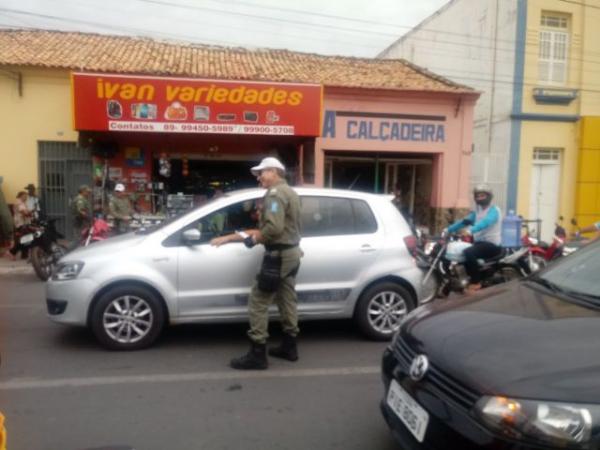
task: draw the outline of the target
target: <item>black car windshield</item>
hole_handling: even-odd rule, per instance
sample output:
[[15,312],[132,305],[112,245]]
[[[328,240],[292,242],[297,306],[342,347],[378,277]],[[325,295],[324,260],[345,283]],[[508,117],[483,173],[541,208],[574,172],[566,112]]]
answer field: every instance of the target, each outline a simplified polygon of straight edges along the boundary
[[548,282],[563,292],[583,296],[600,301],[600,240],[585,247],[544,271],[539,277]]

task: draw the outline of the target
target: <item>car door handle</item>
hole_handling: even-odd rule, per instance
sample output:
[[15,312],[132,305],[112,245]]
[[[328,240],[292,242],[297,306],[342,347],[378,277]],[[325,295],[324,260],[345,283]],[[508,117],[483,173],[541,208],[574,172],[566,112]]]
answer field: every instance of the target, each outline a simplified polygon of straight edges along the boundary
[[366,253],[373,252],[377,250],[370,245],[368,244],[363,244],[360,249],[361,252]]

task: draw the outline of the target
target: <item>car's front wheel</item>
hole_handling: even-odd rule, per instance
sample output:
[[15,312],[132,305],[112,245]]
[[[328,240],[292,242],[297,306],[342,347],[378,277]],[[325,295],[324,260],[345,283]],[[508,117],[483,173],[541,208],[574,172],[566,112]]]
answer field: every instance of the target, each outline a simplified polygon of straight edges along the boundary
[[389,340],[399,328],[402,320],[414,307],[414,303],[413,296],[403,287],[398,284],[390,282],[383,282],[374,285],[365,290],[359,299],[355,313],[355,318],[361,331],[368,337],[375,340]]
[[101,344],[112,350],[137,350],[150,346],[159,336],[164,325],[165,317],[161,301],[152,291],[140,286],[129,287],[123,286],[113,288],[104,293],[94,305],[91,317],[91,327],[94,334]]

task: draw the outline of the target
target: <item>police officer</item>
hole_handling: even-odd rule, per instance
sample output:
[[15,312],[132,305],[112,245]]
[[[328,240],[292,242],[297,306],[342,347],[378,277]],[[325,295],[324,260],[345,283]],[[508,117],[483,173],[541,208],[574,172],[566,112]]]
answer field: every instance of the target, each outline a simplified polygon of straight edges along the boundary
[[89,200],[90,190],[89,186],[85,185],[81,185],[78,191],[78,195],[74,198],[72,206],[73,210],[73,224],[74,228],[75,246],[79,243],[81,236],[83,230],[91,225],[92,219],[92,213]]
[[109,202],[109,213],[114,219],[115,225],[115,229],[119,235],[120,234],[128,232],[130,223],[132,216],[132,208],[131,203],[125,191],[125,187],[122,183],[117,183],[114,189],[114,193]]
[[213,239],[210,243],[217,247],[226,243],[243,241],[249,247],[258,244],[264,244],[265,252],[260,272],[252,288],[249,301],[249,315],[250,327],[248,334],[251,344],[250,350],[246,355],[233,359],[230,364],[234,369],[266,369],[268,365],[266,354],[266,343],[268,336],[268,308],[273,302],[277,304],[281,318],[284,335],[280,346],[270,349],[269,355],[295,362],[298,358],[296,338],[299,332],[297,310],[297,295],[295,291],[296,276],[300,266],[301,251],[299,247],[300,237],[300,202],[297,194],[285,181],[285,166],[273,156],[262,160],[260,164],[251,169],[262,187],[268,189],[263,200],[258,229],[246,230]]

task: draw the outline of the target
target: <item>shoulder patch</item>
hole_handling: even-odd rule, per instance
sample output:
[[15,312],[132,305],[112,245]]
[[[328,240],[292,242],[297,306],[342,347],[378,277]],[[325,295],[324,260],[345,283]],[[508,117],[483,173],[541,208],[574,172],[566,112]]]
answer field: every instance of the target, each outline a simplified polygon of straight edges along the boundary
[[277,213],[279,206],[278,202],[277,201],[273,201],[270,206],[270,211],[273,213]]

